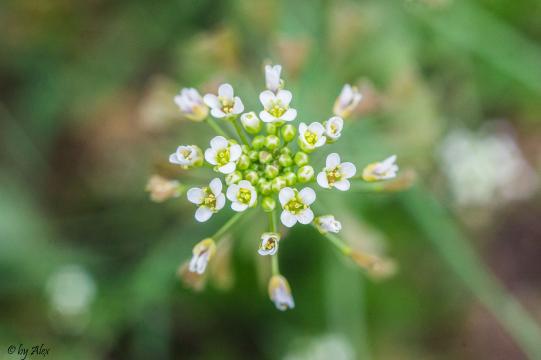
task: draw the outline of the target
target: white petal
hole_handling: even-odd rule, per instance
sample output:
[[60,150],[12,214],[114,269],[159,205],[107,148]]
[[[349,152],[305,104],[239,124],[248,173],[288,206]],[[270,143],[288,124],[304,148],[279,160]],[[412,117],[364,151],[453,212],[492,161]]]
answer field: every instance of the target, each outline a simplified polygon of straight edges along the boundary
[[229,149],[230,153],[230,161],[232,161],[234,162],[238,160],[242,154],[242,150],[241,146],[237,144],[232,144]]
[[315,191],[311,188],[309,187],[305,187],[299,192],[299,196],[304,204],[307,205],[311,205],[316,199],[316,195]]
[[327,176],[325,171],[318,173],[317,178],[317,182],[321,187],[325,188],[329,188],[329,186]]
[[231,202],[237,201],[237,196],[239,189],[239,185],[235,184],[232,184],[228,187],[227,192],[227,197]]
[[205,150],[205,160],[209,163],[213,165],[216,165],[217,163],[216,158],[217,154],[215,150],[211,148]]
[[219,172],[223,173],[224,174],[229,174],[235,171],[236,167],[236,165],[234,162],[230,162],[218,168]]
[[245,211],[248,207],[248,205],[240,203],[241,202],[232,202],[231,207],[234,211],[240,212]]
[[255,188],[252,187],[251,190],[251,196],[249,204],[250,207],[254,205],[257,199],[257,191],[256,193]]
[[299,134],[303,134],[307,130],[308,126],[304,123],[300,123],[299,126]]
[[323,146],[326,142],[326,136],[320,136],[316,142],[314,146],[315,147],[319,147]]
[[295,197],[295,193],[293,189],[289,187],[284,187],[286,188],[281,189],[279,193],[279,200],[282,206],[283,206],[287,203],[293,198]]
[[340,158],[339,154],[335,153],[332,153],[328,155],[326,159],[326,168],[327,170],[331,170],[335,168],[336,166],[340,165]]
[[222,183],[220,179],[218,178],[214,178],[209,184],[209,186],[213,194],[217,196],[218,195],[222,192]]
[[239,180],[238,187],[241,188],[250,189],[254,189],[254,188],[251,183],[247,180],[241,180],[240,182]]
[[315,133],[319,135],[322,135],[325,131],[325,129],[323,125],[322,124],[317,122],[313,122],[308,127],[310,131]]
[[262,105],[266,108],[269,104],[269,103],[275,99],[275,96],[273,92],[268,90],[264,90],[266,91],[261,92],[259,96],[260,101]]
[[291,121],[295,119],[297,115],[297,113],[296,109],[290,108],[281,116],[281,120],[286,121]]
[[259,116],[262,121],[266,123],[270,123],[276,121],[277,119],[265,110],[260,112]]
[[297,215],[296,216],[297,221],[302,224],[308,224],[312,222],[314,218],[314,216],[313,211],[309,208],[308,208],[301,212]]
[[226,116],[226,114],[219,108],[212,108],[211,111],[211,115],[216,118],[222,118]]
[[356,173],[356,168],[354,164],[350,162],[345,162],[341,164],[340,163],[340,167],[342,175],[346,178],[350,178],[354,176]]
[[204,191],[200,188],[190,188],[187,193],[187,197],[189,201],[193,203],[198,205],[202,203],[204,198]]
[[220,104],[219,100],[217,96],[213,94],[206,94],[204,97],[204,103],[208,106],[213,109],[218,108],[220,108]]
[[221,194],[217,196],[216,201],[216,205],[215,210],[217,211],[223,208],[225,204],[226,200],[225,199],[225,195],[223,194]]
[[239,114],[243,112],[244,110],[244,106],[242,100],[241,101],[240,97],[235,97],[234,100],[234,105],[232,111],[233,114]]
[[280,218],[283,225],[287,227],[291,227],[295,225],[297,221],[297,219],[293,214],[288,211],[284,211],[286,210],[282,211]]
[[182,165],[182,164],[179,160],[176,154],[177,153],[174,153],[169,156],[169,161],[170,163]]
[[349,181],[344,179],[345,180],[341,180],[334,183],[334,187],[339,190],[344,191],[345,191],[349,190],[350,186],[350,182]]
[[199,222],[204,222],[208,220],[212,215],[213,214],[211,210],[207,207],[205,206],[201,206],[196,210],[195,215],[195,219]]
[[395,156],[397,155],[392,155],[383,161],[382,163],[385,168],[389,167],[394,163],[395,163],[397,157]]
[[221,97],[228,99],[233,99],[234,95],[234,91],[232,86],[230,84],[226,83],[221,85],[220,86],[218,90],[218,95]]
[[228,142],[225,137],[221,136],[217,136],[212,139],[211,138],[210,145],[213,150],[218,151],[227,147],[229,143]]
[[290,91],[284,90],[279,90],[276,97],[281,101],[284,106],[288,106],[291,101],[292,97],[292,93]]

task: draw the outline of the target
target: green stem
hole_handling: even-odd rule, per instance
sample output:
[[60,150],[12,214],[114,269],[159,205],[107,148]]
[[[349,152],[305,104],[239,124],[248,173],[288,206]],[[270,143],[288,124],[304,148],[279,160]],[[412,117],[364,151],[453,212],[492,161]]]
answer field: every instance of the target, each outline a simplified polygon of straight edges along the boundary
[[272,274],[275,275],[279,275],[280,271],[279,273],[278,253],[278,251],[276,254],[272,255],[271,259],[272,261]]
[[230,120],[234,127],[237,133],[241,140],[245,145],[249,145],[250,143],[239,123],[238,123],[236,118],[231,118]]
[[228,137],[227,135],[221,128],[212,118],[208,117],[206,120],[207,124],[217,133],[222,136],[227,138]]
[[277,228],[276,221],[276,210],[274,210],[268,213],[269,221],[269,226],[270,232],[276,232]]
[[341,251],[343,255],[349,256],[351,252],[351,250],[350,246],[345,243],[345,242],[335,235],[331,233],[324,233],[326,234],[321,234],[325,237],[335,246]]
[[244,214],[243,212],[239,212],[230,218],[212,237],[213,239],[217,240],[223,236],[242,216]]

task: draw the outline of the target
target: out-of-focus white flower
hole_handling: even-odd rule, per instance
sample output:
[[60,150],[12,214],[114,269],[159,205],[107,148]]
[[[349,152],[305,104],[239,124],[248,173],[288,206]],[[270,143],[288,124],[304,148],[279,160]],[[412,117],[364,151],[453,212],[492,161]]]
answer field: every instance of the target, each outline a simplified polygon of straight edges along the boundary
[[237,162],[242,154],[242,149],[240,145],[232,143],[222,136],[215,136],[210,142],[210,147],[205,152],[205,158],[207,162],[215,166],[218,171],[225,174],[229,174],[235,171]]
[[265,67],[265,77],[266,85],[267,89],[275,93],[283,87],[283,81],[280,77],[282,68],[281,65],[276,65],[272,66],[267,64]]
[[198,146],[194,145],[182,145],[177,148],[176,152],[171,154],[169,157],[169,162],[174,164],[181,165],[185,170],[191,167],[202,166],[203,162],[202,150]]
[[215,213],[224,207],[225,203],[225,196],[222,192],[222,184],[220,178],[215,178],[210,182],[209,187],[197,188],[192,188],[188,190],[187,197],[189,201],[199,206],[195,213],[195,219],[200,222],[205,222]]
[[341,135],[341,132],[343,128],[343,119],[337,116],[333,117],[332,117],[324,123],[325,130],[325,134],[328,142],[333,142],[337,140]]
[[325,128],[322,124],[317,122],[314,122],[309,125],[302,123],[299,126],[299,144],[303,150],[309,152],[314,150],[315,148],[323,146],[326,143]]
[[211,94],[206,94],[204,97],[204,101],[211,109],[211,115],[216,118],[221,118],[228,117],[240,114],[244,111],[244,106],[240,97],[234,95],[234,90],[231,85],[226,83],[221,85],[218,90],[218,96]]
[[395,164],[396,160],[396,155],[392,155],[386,159],[381,162],[372,163],[366,166],[363,170],[362,178],[366,181],[371,182],[390,179],[396,177],[396,174],[399,169],[397,165]]
[[259,248],[258,253],[263,256],[268,255],[275,255],[278,250],[278,245],[280,238],[280,234],[273,232],[266,232],[261,235],[261,244]]
[[181,90],[180,94],[174,97],[174,101],[178,106],[182,114],[187,118],[194,121],[201,121],[205,119],[208,115],[208,107],[204,103],[203,99],[196,89],[192,88],[185,88]]
[[279,90],[276,94],[269,90],[266,90],[260,93],[260,100],[264,108],[264,110],[260,112],[259,116],[262,121],[268,123],[282,121],[291,121],[295,119],[297,115],[297,111],[289,106],[292,99],[292,92],[285,90]]
[[150,192],[150,196],[152,201],[157,202],[162,202],[166,200],[180,196],[183,190],[183,187],[178,180],[170,180],[158,175],[153,175],[149,180],[146,187],[146,191]]
[[192,251],[193,254],[188,267],[189,271],[202,275],[205,271],[209,261],[214,255],[216,251],[216,247],[215,243],[212,238],[207,238],[195,245]]
[[346,84],[342,89],[342,90],[335,102],[333,110],[334,114],[343,118],[346,118],[350,116],[352,112],[357,106],[362,99],[362,95],[359,91],[357,87]]
[[292,227],[298,222],[302,224],[310,224],[315,216],[309,206],[315,201],[316,197],[314,190],[309,187],[306,187],[299,191],[289,187],[282,188],[279,193],[279,200],[282,206],[283,210],[281,214],[281,222],[287,227]]
[[275,275],[270,278],[268,289],[270,299],[273,301],[277,309],[283,311],[294,308],[294,302],[289,284],[283,276],[279,275]]
[[284,356],[283,360],[326,360],[330,359],[337,360],[354,360],[360,358],[355,356],[354,346],[342,335],[334,334],[328,334],[323,336],[309,339],[301,342],[291,350]]
[[89,307],[94,299],[96,291],[96,286],[92,277],[85,269],[78,265],[67,265],[60,268],[48,279],[46,289],[48,293],[50,302],[54,310],[63,315],[70,316],[74,316],[81,315],[87,312]]
[[257,193],[254,187],[249,181],[245,180],[241,180],[238,184],[232,184],[228,186],[227,193],[227,197],[231,202],[231,208],[235,211],[240,212],[244,211],[250,207],[254,206],[257,199]]
[[354,176],[356,172],[356,168],[354,164],[350,162],[341,163],[339,154],[335,153],[332,153],[327,156],[326,163],[326,167],[317,176],[317,181],[320,186],[324,188],[330,188],[334,187],[339,190],[346,191],[350,189],[350,183],[348,179]]
[[250,113],[245,113],[241,115],[240,119],[243,126],[246,131],[251,134],[257,134],[261,129],[262,125],[260,120],[255,113],[256,112],[248,112]]
[[340,221],[336,220],[334,216],[332,215],[322,215],[324,216],[319,216],[314,219],[314,223],[317,229],[323,234],[330,232],[335,233],[339,233],[342,228]]

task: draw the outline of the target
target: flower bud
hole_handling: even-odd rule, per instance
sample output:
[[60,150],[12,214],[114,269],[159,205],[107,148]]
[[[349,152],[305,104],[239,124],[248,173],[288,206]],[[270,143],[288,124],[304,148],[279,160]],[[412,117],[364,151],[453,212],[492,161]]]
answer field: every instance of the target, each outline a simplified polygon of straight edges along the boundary
[[244,154],[248,154],[250,150],[250,147],[247,145],[243,145],[245,144],[241,145],[242,153]]
[[237,168],[241,170],[245,170],[249,168],[251,164],[251,161],[248,155],[244,154],[242,154],[239,159],[237,163]]
[[258,186],[261,193],[261,194],[266,195],[268,195],[272,193],[272,191],[271,182],[266,180],[267,179],[260,179],[258,182]]
[[315,172],[312,166],[308,165],[305,165],[298,169],[297,173],[297,177],[299,182],[304,183],[311,181],[314,177]]
[[239,171],[235,171],[231,173],[227,175],[226,174],[225,181],[228,186],[229,185],[238,183],[241,179],[242,181],[242,173]]
[[277,133],[278,127],[276,123],[266,123],[266,130],[268,134],[276,135],[275,134]]
[[259,150],[263,148],[265,144],[265,136],[261,135],[257,135],[259,136],[255,136],[252,141],[252,145],[253,149],[258,150]]
[[203,274],[204,273],[208,263],[216,251],[216,246],[212,238],[208,238],[203,240],[194,246],[193,251],[193,255],[190,261],[189,266],[189,272],[195,272],[199,274]]
[[297,175],[293,172],[289,172],[284,175],[284,177],[286,181],[287,186],[292,186],[296,184],[297,182]]
[[293,164],[293,160],[290,155],[285,154],[281,154],[278,159],[278,163],[283,167],[288,167],[292,165]]
[[281,148],[280,153],[281,154],[289,155],[292,156],[292,152],[290,148],[286,147],[282,147],[284,148]]
[[262,127],[262,124],[260,120],[255,113],[256,112],[250,112],[248,113],[242,114],[240,118],[242,124],[245,130],[250,134],[256,134],[260,132]]
[[303,166],[309,163],[309,156],[305,153],[301,151],[300,151],[296,153],[294,157],[294,161],[297,166]]
[[318,230],[319,230],[321,234],[325,234],[330,232],[334,233],[338,233],[341,229],[342,228],[341,224],[338,220],[337,221],[333,215],[325,215],[317,217],[316,217],[313,222]]
[[273,159],[273,158],[272,154],[266,151],[260,151],[258,155],[260,164],[261,163],[264,164],[270,163]]
[[264,172],[265,175],[268,179],[272,179],[276,177],[279,173],[279,169],[276,165],[268,164],[270,165],[266,165]]
[[287,185],[285,178],[281,176],[278,176],[273,179],[271,184],[273,192],[278,192]]
[[280,142],[281,142],[279,137],[275,135],[268,135],[265,139],[265,147],[270,150],[274,150],[280,146]]
[[259,158],[259,152],[255,150],[251,150],[253,151],[250,151],[248,155],[250,160],[253,161],[257,161]]
[[259,176],[257,172],[252,170],[249,170],[244,173],[244,179],[248,180],[252,185],[256,185],[259,179]]
[[277,309],[283,311],[294,308],[294,301],[292,296],[290,287],[287,281],[283,276],[279,275],[273,275],[269,282],[268,289],[270,300],[273,301]]
[[291,142],[296,136],[296,129],[293,125],[289,124],[287,124],[283,126],[280,131],[285,142]]
[[274,199],[274,198],[266,196],[262,200],[261,206],[262,204],[262,209],[266,212],[270,212],[274,210],[276,206],[276,202]]
[[146,186],[146,191],[150,192],[150,197],[152,201],[157,202],[162,202],[171,198],[180,196],[184,189],[184,187],[178,181],[174,180],[170,180],[158,175],[153,175],[149,180]]

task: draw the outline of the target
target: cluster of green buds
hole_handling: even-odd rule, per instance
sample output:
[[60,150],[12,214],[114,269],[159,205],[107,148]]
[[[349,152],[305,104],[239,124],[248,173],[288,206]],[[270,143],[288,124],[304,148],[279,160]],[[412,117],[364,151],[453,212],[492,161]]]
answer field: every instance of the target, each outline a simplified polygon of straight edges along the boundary
[[[350,189],[350,181],[354,180],[371,182],[387,180],[395,177],[398,170],[395,156],[367,165],[360,176],[356,176],[356,166],[350,162],[342,162],[340,155],[336,153],[327,154],[325,165],[316,171],[311,154],[338,140],[344,128],[344,118],[349,116],[363,98],[356,88],[349,85],[344,86],[334,105],[333,114],[324,121],[292,125],[297,117],[297,110],[292,107],[292,93],[284,88],[280,65],[267,65],[265,69],[266,89],[258,95],[263,109],[258,112],[245,112],[244,105],[230,84],[220,84],[217,94],[207,94],[203,97],[194,89],[184,89],[174,98],[184,117],[194,121],[206,121],[216,132],[205,151],[195,145],[180,145],[168,160],[186,170],[206,166],[210,167],[219,175],[209,181],[208,185],[190,188],[187,192],[187,200],[196,205],[195,218],[198,222],[206,222],[216,213],[224,208],[228,199],[233,211],[238,212],[215,235],[204,240],[195,246],[188,270],[202,276],[217,247],[215,242],[232,227],[244,212],[259,208],[269,216],[268,231],[260,236],[258,255],[271,257],[273,273],[269,283],[269,294],[278,309],[283,310],[295,307],[288,281],[279,273],[278,258],[278,249],[282,234],[278,224],[277,211],[281,210],[279,218],[282,225],[289,228],[297,224],[313,225],[346,255],[358,263],[359,254],[335,235],[342,229],[341,223],[331,215],[315,215],[311,207],[317,197],[314,187],[346,191]],[[178,183],[164,185],[162,180],[161,187],[177,197]],[[230,136],[227,131],[234,131],[236,136]],[[375,262],[363,262],[371,267]]]

